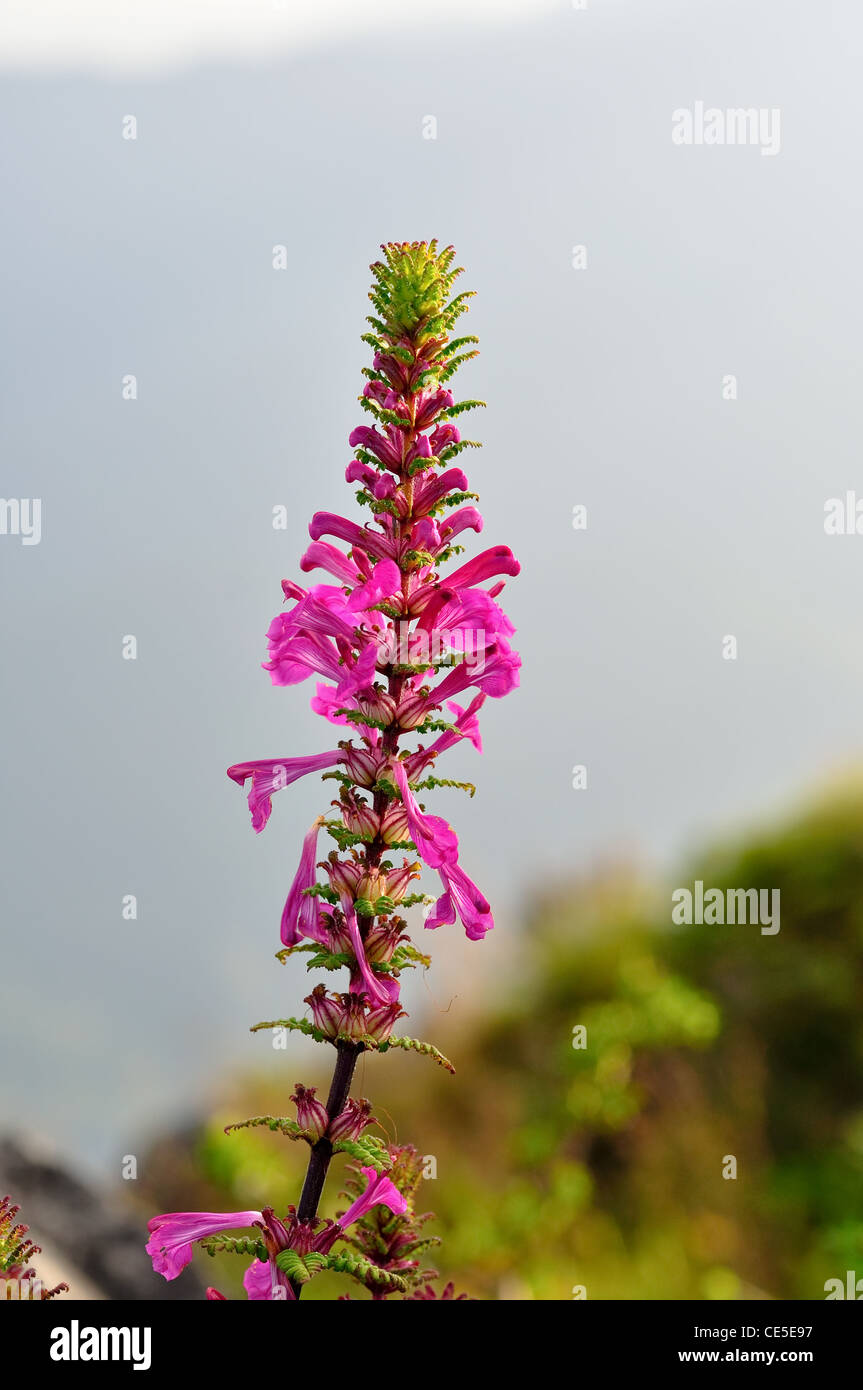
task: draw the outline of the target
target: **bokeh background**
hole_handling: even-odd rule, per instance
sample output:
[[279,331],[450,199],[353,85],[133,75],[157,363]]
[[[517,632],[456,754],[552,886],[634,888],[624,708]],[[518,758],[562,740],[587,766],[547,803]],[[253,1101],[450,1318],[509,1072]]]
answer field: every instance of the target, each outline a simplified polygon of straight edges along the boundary
[[[863,1103],[860,1099],[863,799],[854,776],[861,750],[860,537],[825,535],[824,503],[862,486],[858,341],[862,15],[851,0],[659,0],[464,2],[417,8],[389,3],[113,4],[8,3],[0,16],[2,379],[2,494],[43,499],[40,545],[2,535],[3,1006],[0,1012],[2,1126],[140,1211],[294,1196],[299,1156],[258,1136],[219,1137],[222,1123],[283,1103],[294,1080],[320,1081],[318,1049],[301,1039],[277,1055],[248,1025],[289,1012],[306,987],[301,967],[273,961],[281,902],[318,795],[307,781],[280,796],[267,834],[254,838],[228,763],[323,747],[306,689],[274,690],[259,665],[284,576],[295,577],[311,511],[352,506],[343,473],[360,390],[368,267],[381,240],[436,236],[457,245],[483,355],[460,375],[462,392],[489,402],[469,431],[486,442],[469,467],[487,519],[482,543],[510,543],[524,567],[506,593],[524,663],[521,691],[484,712],[485,753],[454,752],[447,774],[479,783],[474,801],[443,791],[438,807],[458,825],[466,865],[494,902],[498,929],[480,946],[439,932],[432,972],[407,988],[412,1027],[456,1058],[454,1081],[420,1057],[370,1059],[362,1084],[396,1134],[438,1160],[427,1203],[440,1213],[441,1270],[481,1298],[656,1297],[823,1297],[823,1280],[863,1265]],[[782,888],[782,929],[670,927],[670,889],[694,879]],[[781,109],[781,149],[674,146],[670,113],[695,103]],[[585,1022],[598,1042],[586,1055],[571,1048],[572,1027]],[[724,1154],[739,1158],[738,1181],[721,1179]],[[126,1156],[138,1158],[138,1182],[120,1180]],[[587,506],[587,530],[572,530],[574,505]]]

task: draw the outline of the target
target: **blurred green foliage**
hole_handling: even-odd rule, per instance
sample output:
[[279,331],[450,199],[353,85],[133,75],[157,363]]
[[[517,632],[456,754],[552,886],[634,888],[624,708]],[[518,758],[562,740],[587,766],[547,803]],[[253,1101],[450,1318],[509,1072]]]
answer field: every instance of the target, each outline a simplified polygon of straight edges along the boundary
[[[863,989],[863,792],[855,785],[778,829],[706,853],[662,892],[620,869],[547,891],[527,912],[510,980],[494,1013],[455,1024],[445,1015],[434,1020],[434,1038],[458,1064],[455,1080],[415,1057],[374,1058],[364,1086],[392,1139],[410,1139],[432,1160],[424,1190],[444,1243],[434,1262],[460,1289],[483,1299],[571,1299],[583,1288],[590,1299],[824,1298],[824,1281],[863,1269]],[[284,1106],[292,1075],[247,1079],[194,1135],[157,1145],[150,1163],[152,1211],[183,1207],[234,1208],[268,1201],[279,1209],[296,1200],[305,1160],[304,1146],[256,1129],[225,1138],[220,1127],[234,1119]],[[764,936],[756,924],[671,926],[671,890],[699,878],[712,887],[780,889],[781,930]],[[220,1282],[204,1267],[207,1280],[236,1293],[242,1270],[219,1268]],[[338,1281],[319,1280],[308,1290],[312,1297],[336,1297]],[[730,1155],[737,1161],[737,1179],[723,1178]],[[334,1182],[325,1215],[337,1206]]]

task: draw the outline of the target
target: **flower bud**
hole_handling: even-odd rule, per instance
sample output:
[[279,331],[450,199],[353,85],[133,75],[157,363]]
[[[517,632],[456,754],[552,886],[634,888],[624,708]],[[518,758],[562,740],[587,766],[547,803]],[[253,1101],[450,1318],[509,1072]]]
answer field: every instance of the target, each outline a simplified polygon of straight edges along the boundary
[[357,1100],[350,1097],[340,1114],[329,1123],[328,1138],[333,1141],[344,1139],[352,1141],[359,1139],[366,1128],[377,1121],[371,1113],[371,1103],[365,1099]]
[[368,1011],[365,1021],[365,1031],[375,1042],[385,1042],[389,1037],[396,1020],[407,1013],[398,1002],[374,1007]]
[[354,1041],[362,1039],[366,1032],[366,1023],[363,1005],[363,996],[348,993],[340,996],[342,1007],[342,1015],[339,1028],[339,1036]]
[[387,876],[376,866],[367,866],[359,881],[355,896],[359,899],[363,899],[373,904],[381,897],[387,895]]
[[388,870],[387,875],[387,896],[396,904],[400,903],[405,896],[412,880],[420,878],[420,867],[418,863],[409,863],[405,858],[402,867]]
[[381,820],[380,833],[385,842],[389,844],[410,841],[411,837],[406,810],[401,802],[393,802],[388,807]]
[[342,803],[338,803],[344,825],[352,833],[360,836],[366,840],[371,840],[378,832],[380,824],[380,819],[373,809],[364,802],[352,795]]
[[397,946],[403,935],[403,919],[377,919],[368,932],[364,944],[367,960],[371,963],[386,964],[391,960]]
[[396,712],[396,703],[393,697],[376,685],[372,690],[356,698],[359,711],[371,720],[381,724],[388,725],[394,721]]
[[334,954],[353,954],[353,946],[344,917],[340,912],[336,912],[328,919],[329,937],[329,949]]
[[329,1122],[327,1111],[323,1104],[315,1099],[316,1087],[307,1088],[298,1082],[290,1099],[296,1105],[298,1124],[305,1134],[315,1142],[326,1133]]
[[403,730],[413,730],[423,722],[430,710],[437,707],[430,704],[428,697],[420,694],[410,694],[398,704],[397,715],[398,723]]
[[303,1001],[310,1006],[313,1024],[326,1036],[331,1038],[337,1035],[343,1014],[343,1010],[338,997],[329,997],[324,984],[319,984]]
[[385,761],[376,751],[351,745],[344,748],[344,762],[347,772],[357,785],[364,787],[370,787],[374,785],[381,771],[385,765]]
[[338,894],[345,893],[352,898],[357,896],[357,891],[363,872],[362,866],[355,860],[340,860],[336,852],[332,851],[327,860],[325,866],[332,887]]

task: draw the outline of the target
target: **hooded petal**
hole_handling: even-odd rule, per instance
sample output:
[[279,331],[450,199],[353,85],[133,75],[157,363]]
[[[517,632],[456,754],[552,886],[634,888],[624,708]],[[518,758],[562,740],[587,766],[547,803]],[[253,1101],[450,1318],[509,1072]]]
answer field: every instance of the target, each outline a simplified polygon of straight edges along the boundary
[[495,926],[489,902],[460,866],[456,865],[443,865],[438,871],[445,891],[439,898],[425,923],[426,929],[434,929],[442,925],[453,923],[458,915],[470,940],[479,940]]
[[248,1228],[263,1218],[261,1212],[252,1210],[228,1213],[192,1212],[168,1213],[152,1218],[147,1225],[151,1234],[146,1249],[152,1260],[154,1269],[168,1280],[175,1279],[192,1258],[192,1243],[211,1235],[239,1228]]
[[262,1261],[255,1259],[244,1275],[243,1284],[250,1301],[296,1301],[294,1293],[288,1278],[272,1260]]
[[421,811],[410,789],[405,768],[402,762],[396,761],[392,764],[393,774],[401,795],[407,817],[412,839],[423,861],[432,868],[439,868],[443,863],[456,863],[458,851],[458,840],[455,832],[448,822],[434,815],[427,815]]
[[385,1173],[377,1173],[374,1168],[364,1168],[360,1170],[366,1178],[368,1184],[363,1194],[354,1202],[340,1219],[338,1225],[344,1230],[377,1205],[385,1205],[393,1214],[402,1215],[407,1211],[407,1201]]
[[288,785],[311,772],[322,771],[337,764],[343,757],[342,750],[337,749],[319,754],[296,758],[251,761],[234,765],[227,770],[227,775],[239,785],[243,786],[247,779],[252,778],[248,798],[253,828],[258,834],[266,826],[271,812],[271,798],[274,792]]
[[432,691],[430,696],[436,704],[441,704],[471,686],[475,686],[494,698],[501,698],[518,686],[521,661],[519,654],[511,649],[505,637],[498,636],[490,649],[484,653],[481,661],[460,661]]
[[397,999],[399,991],[398,981],[391,977],[387,978],[376,975],[369,965],[365,952],[353,902],[346,894],[340,894],[340,902],[345,918],[348,933],[354,953],[360,978],[357,988],[351,987],[351,993],[365,993],[374,1004],[384,1005]]
[[370,579],[365,583],[356,587],[347,602],[348,610],[354,611],[369,608],[401,590],[402,575],[396,563],[391,560],[382,560],[375,566]]
[[281,919],[281,939],[284,946],[295,946],[302,937],[318,940],[318,903],[315,897],[310,896],[304,891],[314,886],[316,879],[316,864],[318,835],[324,818],[319,816],[315,821],[304,838],[299,866],[286,900]]
[[353,585],[357,580],[359,572],[353,561],[338,548],[326,542],[315,541],[307,549],[300,561],[300,569],[305,573],[317,568],[322,568],[346,584]]
[[517,575],[521,567],[508,546],[499,545],[488,549],[472,559],[450,574],[444,577],[445,584],[449,587],[470,587],[496,574]]
[[325,512],[319,512],[314,514],[309,526],[309,534],[315,542],[328,533],[346,541],[350,544],[382,558],[393,558],[395,551],[393,543],[388,537],[378,532],[372,531],[336,514]]

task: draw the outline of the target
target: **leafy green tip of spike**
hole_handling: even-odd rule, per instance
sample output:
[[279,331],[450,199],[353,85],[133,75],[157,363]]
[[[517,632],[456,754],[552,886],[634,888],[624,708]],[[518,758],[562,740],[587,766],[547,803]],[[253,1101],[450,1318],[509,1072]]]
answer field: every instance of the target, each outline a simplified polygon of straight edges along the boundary
[[257,1257],[262,1262],[268,1259],[266,1248],[262,1242],[250,1237],[231,1237],[219,1235],[202,1238],[198,1243],[211,1257],[221,1253],[231,1253]]
[[279,1252],[276,1258],[276,1263],[280,1270],[288,1276],[294,1283],[303,1284],[307,1283],[321,1270],[328,1267],[327,1257],[319,1252],[310,1252],[304,1256],[293,1250],[287,1249]]
[[224,1127],[225,1135],[241,1129],[260,1127],[265,1127],[274,1132],[280,1132],[292,1139],[299,1139],[308,1137],[294,1118],[266,1115],[253,1117],[240,1122],[234,1122]]
[[307,1020],[303,1019],[290,1018],[278,1020],[263,1021],[251,1026],[249,1031],[254,1032],[266,1030],[283,1029],[290,1031],[299,1031],[319,1042],[328,1042],[333,1041],[326,1037],[323,1032]]
[[326,1259],[326,1267],[335,1272],[346,1273],[370,1289],[385,1289],[395,1292],[406,1292],[409,1286],[407,1282],[402,1276],[374,1264],[347,1251],[330,1254]]
[[333,1151],[346,1153],[362,1166],[374,1168],[377,1173],[385,1173],[391,1170],[392,1160],[382,1141],[373,1135],[365,1135],[356,1140],[340,1139],[333,1142]]
[[427,242],[392,242],[382,246],[384,260],[373,263],[371,269],[374,280],[369,296],[378,317],[370,319],[371,325],[396,345],[405,337],[414,338],[424,329],[427,335],[447,330],[458,315],[464,296],[449,299],[453,284],[462,271],[452,268],[454,250],[449,246],[439,253],[437,240]]
[[374,1045],[379,1052],[384,1052],[393,1047],[416,1052],[420,1054],[429,1056],[451,1074],[455,1075],[455,1068],[452,1062],[432,1044],[408,1037],[401,1037],[391,1036],[384,1042]]

